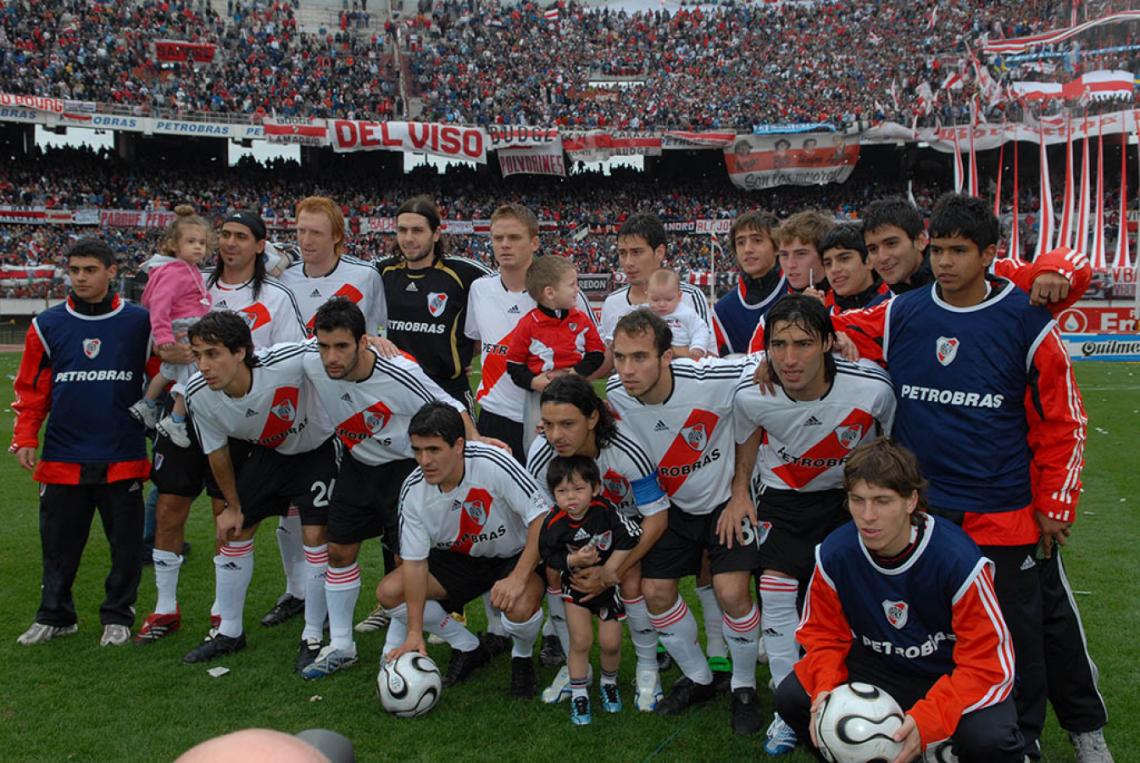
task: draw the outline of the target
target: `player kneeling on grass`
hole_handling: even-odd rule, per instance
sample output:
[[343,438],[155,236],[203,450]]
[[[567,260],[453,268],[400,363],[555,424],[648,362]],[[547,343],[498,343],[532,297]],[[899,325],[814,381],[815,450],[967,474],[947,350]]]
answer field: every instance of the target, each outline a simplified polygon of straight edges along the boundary
[[1012,641],[994,592],[993,565],[962,530],[950,521],[926,513],[922,493],[925,486],[913,454],[881,437],[854,450],[845,464],[844,479],[852,521],[831,533],[816,549],[816,563],[797,636],[806,653],[776,690],[776,710],[802,740],[809,738],[816,747],[815,718],[830,690],[847,681],[868,682],[888,692],[906,711],[905,721],[892,737],[903,744],[894,763],[907,763],[948,737],[959,761],[1022,761],[1024,744],[1011,694],[1014,676]]
[[622,706],[617,680],[620,665],[621,621],[626,616],[616,585],[595,594],[583,594],[573,589],[572,576],[576,571],[599,566],[615,578],[625,558],[638,543],[641,527],[625,517],[602,494],[601,478],[596,461],[585,456],[556,457],[546,470],[547,484],[557,504],[543,523],[540,541],[542,559],[547,566],[560,571],[562,591],[570,640],[568,663],[571,692],[571,723],[584,726],[592,721],[588,693],[588,662],[593,640],[593,615],[597,616],[602,673],[601,692],[603,709],[610,713],[621,712]]
[[382,654],[390,661],[411,650],[426,654],[423,631],[438,635],[452,647],[452,657],[442,685],[446,688],[461,682],[491,657],[487,649],[466,627],[448,615],[489,591],[493,605],[502,612],[502,627],[513,639],[511,696],[529,699],[537,692],[532,650],[542,625],[543,580],[536,572],[539,562],[539,531],[549,508],[536,483],[508,453],[490,445],[465,439],[464,421],[453,405],[434,401],[422,407],[411,420],[407,431],[418,467],[404,480],[399,499],[399,548],[403,564],[380,580],[376,597],[391,619]]

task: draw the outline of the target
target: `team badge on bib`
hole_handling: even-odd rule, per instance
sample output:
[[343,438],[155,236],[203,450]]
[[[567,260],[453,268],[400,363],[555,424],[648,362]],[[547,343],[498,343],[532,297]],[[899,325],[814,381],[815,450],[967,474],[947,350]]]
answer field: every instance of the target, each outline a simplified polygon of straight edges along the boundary
[[860,425],[854,425],[852,426],[843,426],[836,428],[835,433],[839,442],[845,449],[851,450],[858,444],[862,437],[864,428]]
[[939,362],[944,366],[948,366],[955,359],[960,343],[957,338],[939,337],[936,341],[936,355]]
[[92,338],[88,339],[83,339],[82,344],[83,352],[88,359],[95,359],[98,355],[101,349],[101,339],[97,338]]
[[438,317],[443,314],[446,307],[448,296],[446,293],[429,292],[427,296],[427,304],[429,313],[434,317]]
[[904,601],[900,601],[892,602],[885,599],[882,603],[886,618],[891,625],[897,629],[901,630],[906,625],[909,611],[909,605]]
[[487,516],[487,512],[482,502],[478,500],[468,501],[463,503],[463,510],[472,521],[477,525],[481,526],[486,522]]
[[702,423],[698,423],[691,426],[682,428],[680,435],[687,445],[697,451],[703,451],[708,443],[708,434],[706,426]]

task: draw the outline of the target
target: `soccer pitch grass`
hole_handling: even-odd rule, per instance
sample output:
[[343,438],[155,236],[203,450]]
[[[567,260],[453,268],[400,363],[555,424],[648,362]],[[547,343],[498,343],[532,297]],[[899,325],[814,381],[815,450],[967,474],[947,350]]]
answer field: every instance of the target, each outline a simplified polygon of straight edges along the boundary
[[[6,520],[0,591],[0,661],[6,674],[0,685],[0,760],[169,760],[206,738],[246,727],[267,727],[292,732],[319,726],[344,733],[355,742],[358,760],[644,760],[720,760],[762,757],[762,735],[746,739],[732,736],[728,721],[729,699],[722,697],[679,718],[659,718],[632,710],[632,654],[627,639],[621,682],[627,709],[619,715],[602,714],[594,686],[594,724],[581,729],[570,726],[567,706],[509,700],[509,659],[504,655],[463,685],[444,692],[440,705],[423,719],[401,720],[383,714],[376,699],[375,678],[384,633],[356,634],[361,663],[341,674],[310,683],[291,672],[301,628],[299,619],[273,629],[257,623],[284,588],[272,524],[267,522],[257,537],[255,573],[246,608],[247,650],[214,663],[232,670],[218,680],[207,676],[205,667],[181,664],[181,659],[205,633],[213,594],[212,527],[206,502],[196,502],[187,531],[194,548],[182,569],[180,587],[183,630],[149,647],[99,648],[98,608],[110,556],[97,517],[74,590],[81,623],[78,634],[36,647],[17,646],[16,637],[31,623],[37,606],[40,569],[36,486],[10,455],[0,459],[0,500]],[[1140,557],[1133,551],[1140,534],[1140,478],[1136,448],[1140,440],[1140,365],[1082,364],[1076,369],[1090,418],[1084,497],[1066,560],[1111,717],[1106,736],[1118,762],[1140,759],[1140,639]],[[362,556],[365,582],[356,613],[359,619],[370,610],[381,567],[378,543],[369,542]],[[8,379],[0,390],[0,425],[11,432],[11,383],[20,355],[0,354],[0,367]],[[1043,740],[1045,761],[1073,760],[1070,744],[1051,717]],[[150,611],[155,599],[153,570],[144,568],[138,607],[140,618]],[[446,669],[447,647],[429,647],[430,655]],[[473,629],[482,630],[482,607],[470,606]],[[549,682],[556,670],[538,667],[540,684]],[[771,711],[770,693],[760,690],[765,711]],[[810,759],[800,752],[786,758],[791,763]],[[664,676],[666,689],[679,674],[674,670]],[[759,668],[759,685],[767,683],[767,668]]]

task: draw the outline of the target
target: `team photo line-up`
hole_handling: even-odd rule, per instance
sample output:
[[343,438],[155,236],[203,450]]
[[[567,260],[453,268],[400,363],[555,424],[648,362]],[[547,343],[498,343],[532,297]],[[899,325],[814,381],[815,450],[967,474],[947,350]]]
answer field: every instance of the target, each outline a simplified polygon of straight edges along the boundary
[[[667,267],[667,232],[654,215],[633,213],[617,230],[617,252],[628,284],[608,295],[596,321],[568,257],[539,255],[538,221],[527,207],[508,203],[494,211],[489,231],[498,271],[447,253],[438,206],[422,195],[400,206],[391,257],[371,263],[344,255],[345,221],[336,202],[307,197],[296,206],[297,261],[266,250],[267,226],[253,211],[232,212],[217,226],[183,206],[148,265],[141,305],[115,293],[115,255],[99,238],[80,239],[66,251],[70,296],[32,321],[15,381],[13,454],[39,485],[43,573],[40,607],[19,644],[41,644],[78,631],[72,587],[96,509],[111,545],[100,644],[152,643],[181,629],[178,587],[190,504],[205,489],[216,525],[215,596],[205,637],[182,659],[200,664],[245,648],[244,609],[259,522],[273,520],[287,586],[262,624],[304,619],[293,666],[304,679],[321,680],[360,661],[354,633],[387,629],[379,664],[425,649],[425,638],[452,647],[442,686],[457,686],[492,659],[510,651],[512,697],[569,703],[572,724],[590,724],[594,696],[607,714],[624,709],[618,677],[624,620],[635,652],[634,710],[674,716],[723,692],[731,696],[731,732],[759,737],[768,755],[786,754],[800,744],[819,755],[815,721],[831,692],[850,680],[874,684],[896,698],[906,717],[893,736],[899,762],[939,751],[972,761],[1037,759],[1048,701],[1082,761],[1112,760],[1102,737],[1107,715],[1062,560],[1080,494],[1087,416],[1054,316],[1081,298],[1092,277],[1087,258],[1061,247],[1030,262],[997,257],[1000,224],[984,200],[947,193],[927,220],[904,198],[869,203],[855,225],[809,210],[782,219],[754,210],[734,220],[728,242],[740,268],[739,286],[714,304]],[[361,543],[382,542],[384,567],[368,617],[352,622],[362,586]],[[157,600],[136,631],[134,609],[144,562],[153,564]],[[463,608],[478,599],[488,616],[485,633],[468,630]],[[561,667],[550,686],[538,688],[533,654],[540,639],[542,664]],[[680,579],[695,577],[702,624],[679,591]],[[771,694],[757,690],[757,663],[768,662]],[[146,512],[153,511],[153,552],[143,542]],[[682,674],[665,690],[660,675],[672,665]],[[589,665],[596,619],[600,665]]]

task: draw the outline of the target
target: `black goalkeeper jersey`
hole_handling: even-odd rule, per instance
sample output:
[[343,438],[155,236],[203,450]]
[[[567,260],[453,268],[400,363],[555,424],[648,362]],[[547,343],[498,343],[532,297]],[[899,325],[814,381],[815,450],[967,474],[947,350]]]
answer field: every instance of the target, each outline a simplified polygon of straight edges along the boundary
[[473,281],[491,272],[475,261],[457,257],[445,257],[436,261],[432,267],[421,270],[410,270],[402,258],[390,258],[376,263],[383,281],[388,309],[387,337],[402,350],[414,356],[429,377],[441,383],[461,379],[472,358],[475,343],[465,335],[463,329],[469,289]]

